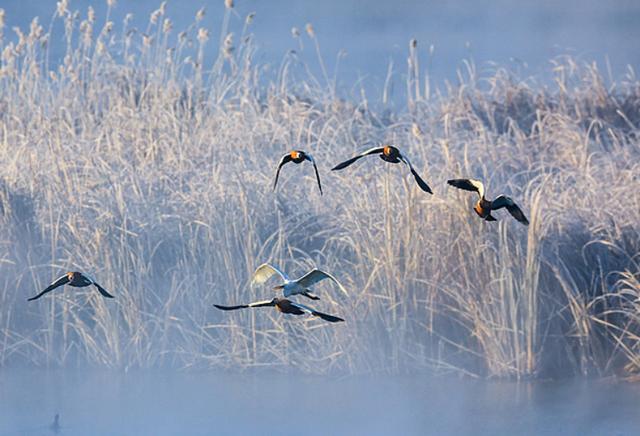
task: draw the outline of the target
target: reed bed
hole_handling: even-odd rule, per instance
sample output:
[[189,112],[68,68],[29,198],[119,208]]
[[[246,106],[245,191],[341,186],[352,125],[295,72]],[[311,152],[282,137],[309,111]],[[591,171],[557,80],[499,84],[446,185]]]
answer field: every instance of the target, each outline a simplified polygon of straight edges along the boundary
[[[390,104],[386,88],[381,96],[344,97],[322,63],[320,36],[308,25],[306,34],[294,30],[293,37],[313,40],[269,72],[256,63],[250,16],[241,21],[233,13],[233,2],[226,2],[219,39],[202,24],[202,10],[188,29],[174,30],[164,4],[152,14],[145,32],[71,9],[62,0],[48,30],[35,20],[29,30],[1,30],[0,107],[0,365],[257,370],[326,374],[407,373],[424,370],[461,373],[476,377],[522,378],[640,373],[640,142],[640,84],[632,72],[614,83],[606,83],[595,64],[579,64],[567,57],[552,62],[553,84],[521,77],[501,68],[480,74],[471,61],[445,89],[435,89],[420,66],[418,42],[409,43],[404,105]],[[225,313],[214,310],[212,303],[233,304],[272,297],[271,287],[249,287],[252,270],[267,260],[296,276],[316,265],[334,273],[351,293],[347,298],[325,282],[317,287],[319,309],[347,318],[346,324],[334,325],[303,317],[287,317],[268,309]],[[490,195],[509,194],[521,204],[532,223],[527,229],[501,212],[497,223],[482,222],[472,212],[473,195],[446,187],[447,178],[482,177]],[[433,197],[422,193],[403,170],[369,158],[342,172],[330,173],[331,166],[372,144],[388,141],[398,145],[435,190]],[[60,290],[32,304],[25,300],[64,271],[78,269],[92,274],[117,298],[106,301],[90,288]],[[285,167],[276,193],[271,188],[276,164],[283,152],[297,148],[311,152],[318,162],[326,194],[320,197],[309,167]],[[50,28],[64,29],[66,55],[58,62],[49,57]],[[306,61],[320,57],[321,74],[316,77]]]

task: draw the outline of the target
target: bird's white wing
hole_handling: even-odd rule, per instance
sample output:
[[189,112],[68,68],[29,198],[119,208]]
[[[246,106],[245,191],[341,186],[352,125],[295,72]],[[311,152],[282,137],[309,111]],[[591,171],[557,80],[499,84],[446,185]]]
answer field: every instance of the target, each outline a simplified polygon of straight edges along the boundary
[[249,307],[261,307],[275,305],[273,302],[273,300],[264,300],[262,301],[254,302],[247,305]]
[[265,282],[275,274],[277,274],[281,277],[284,282],[288,280],[288,276],[277,268],[267,263],[266,263],[259,266],[254,273],[252,279],[252,284],[261,284]]
[[295,281],[300,285],[300,286],[307,288],[325,279],[329,279],[336,283],[342,292],[346,295],[348,294],[345,288],[340,284],[336,278],[329,274],[325,272],[318,269],[314,269],[309,272],[300,278]]
[[485,192],[483,183],[481,181],[473,179],[469,179],[469,182],[478,189],[478,193],[481,198],[484,197]]
[[479,195],[480,198],[483,198],[485,193],[484,186],[482,182],[478,180],[472,179],[453,179],[447,181],[448,184],[455,187],[459,189],[475,192]]

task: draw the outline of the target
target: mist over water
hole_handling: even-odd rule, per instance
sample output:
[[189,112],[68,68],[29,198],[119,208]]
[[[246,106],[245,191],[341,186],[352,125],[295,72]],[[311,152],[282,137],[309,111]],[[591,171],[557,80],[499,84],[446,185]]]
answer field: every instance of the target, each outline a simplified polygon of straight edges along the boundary
[[128,373],[105,371],[45,371],[13,370],[0,372],[0,435],[47,435],[55,413],[60,413],[61,435],[138,435],[143,434],[166,435],[252,434],[365,435],[411,434],[538,435],[635,435],[640,429],[640,418],[637,413],[639,386],[631,384],[578,380],[550,382],[520,383],[423,377],[352,377],[346,378],[295,376],[268,373],[252,374],[201,372],[182,373],[154,371],[135,371]]

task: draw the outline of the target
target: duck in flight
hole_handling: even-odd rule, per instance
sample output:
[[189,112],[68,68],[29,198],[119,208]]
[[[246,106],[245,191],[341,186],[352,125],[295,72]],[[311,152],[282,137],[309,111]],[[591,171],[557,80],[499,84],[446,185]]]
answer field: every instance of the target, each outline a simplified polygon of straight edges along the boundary
[[322,196],[322,188],[318,171],[316,163],[314,159],[310,154],[303,151],[298,150],[294,150],[284,155],[281,159],[277,169],[274,185],[273,189],[275,190],[277,185],[280,172],[281,168],[288,162],[292,162],[296,164],[299,164],[306,160],[312,163],[314,168],[319,190]]
[[275,307],[279,312],[287,314],[298,315],[308,314],[319,317],[324,320],[330,322],[343,322],[344,319],[317,311],[307,306],[297,303],[285,298],[280,298],[276,297],[271,300],[265,300],[244,305],[226,306],[215,304],[214,305],[217,309],[228,311],[247,308],[262,307]]
[[90,285],[94,285],[97,288],[101,295],[107,298],[114,298],[114,296],[110,294],[92,278],[85,274],[80,272],[68,272],[57,279],[41,292],[35,296],[28,299],[28,301],[33,301],[38,299],[44,295],[63,285],[67,284],[74,287],[85,287]]
[[392,163],[398,163],[403,162],[408,166],[418,185],[422,190],[430,194],[434,194],[428,185],[419,175],[415,170],[406,156],[402,154],[398,148],[388,145],[380,147],[375,147],[365,151],[358,155],[335,166],[332,170],[333,171],[344,169],[363,157],[370,155],[379,155],[382,160]]
[[491,214],[492,211],[504,208],[518,221],[526,226],[530,223],[520,208],[510,197],[502,195],[498,196],[492,201],[485,198],[484,184],[480,181],[472,179],[454,179],[446,181],[448,184],[462,190],[477,192],[479,199],[474,206],[474,211],[482,218],[487,221],[497,221]]
[[334,282],[345,295],[349,295],[344,287],[338,282],[336,278],[329,274],[316,268],[313,269],[303,276],[297,279],[292,280],[283,272],[274,266],[266,263],[259,266],[253,274],[252,284],[261,284],[265,282],[274,275],[278,275],[282,279],[284,283],[274,287],[274,290],[283,290],[283,294],[285,298],[294,295],[302,295],[313,300],[318,300],[320,298],[310,293],[310,287],[315,284],[323,280],[328,279]]

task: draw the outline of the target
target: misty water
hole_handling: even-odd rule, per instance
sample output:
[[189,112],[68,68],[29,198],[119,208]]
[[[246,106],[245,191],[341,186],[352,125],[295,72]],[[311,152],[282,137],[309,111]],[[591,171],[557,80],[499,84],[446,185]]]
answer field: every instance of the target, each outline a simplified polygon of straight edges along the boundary
[[60,414],[61,435],[222,434],[397,434],[525,434],[635,435],[640,431],[640,416],[637,408],[640,386],[620,382],[575,380],[514,383],[438,377],[313,377],[263,373],[253,374],[198,372],[183,373],[152,371],[131,372],[83,371],[3,370],[0,374],[0,435],[40,435],[55,434],[50,428],[55,413]]

